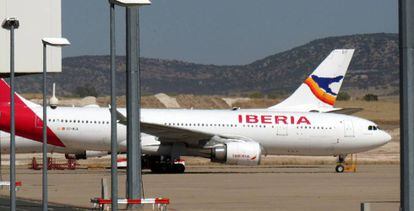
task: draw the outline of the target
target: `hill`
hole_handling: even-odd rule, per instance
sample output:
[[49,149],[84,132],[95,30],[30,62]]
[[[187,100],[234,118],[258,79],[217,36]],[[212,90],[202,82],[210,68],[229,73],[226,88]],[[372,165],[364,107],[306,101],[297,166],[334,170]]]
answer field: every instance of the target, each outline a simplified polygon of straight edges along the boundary
[[[301,46],[279,53],[275,54],[249,64],[228,66],[210,65],[197,64],[183,61],[155,59],[151,58],[141,58],[141,66],[142,92],[150,94],[162,92],[172,94],[192,94],[237,95],[258,92],[275,95],[282,95],[293,91],[304,79],[329,53],[334,48],[355,48],[356,51],[347,76],[344,82],[344,90],[354,93],[374,93],[384,95],[390,95],[398,93],[398,36],[394,34],[377,33],[379,34],[366,34],[332,37],[318,39]],[[63,73],[49,75],[49,81],[58,83],[58,94],[68,96],[77,94],[82,90],[90,91],[95,89],[98,95],[109,95],[109,56],[80,56],[80,57],[63,58]],[[41,80],[39,75],[35,76],[20,76],[17,80],[17,89],[21,92],[41,92]],[[121,94],[124,93],[125,76],[125,57],[117,57],[117,67],[118,73],[117,80]]]

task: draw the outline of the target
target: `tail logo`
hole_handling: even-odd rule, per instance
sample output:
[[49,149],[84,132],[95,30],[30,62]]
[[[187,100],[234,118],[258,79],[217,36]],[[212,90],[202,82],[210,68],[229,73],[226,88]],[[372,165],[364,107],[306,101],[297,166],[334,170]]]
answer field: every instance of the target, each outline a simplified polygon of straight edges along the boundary
[[337,94],[330,87],[331,84],[340,82],[344,77],[345,76],[339,76],[331,78],[327,77],[320,77],[315,75],[311,75],[311,77],[309,77],[305,80],[305,84],[309,87],[314,95],[320,100],[328,104],[333,106],[335,102]]

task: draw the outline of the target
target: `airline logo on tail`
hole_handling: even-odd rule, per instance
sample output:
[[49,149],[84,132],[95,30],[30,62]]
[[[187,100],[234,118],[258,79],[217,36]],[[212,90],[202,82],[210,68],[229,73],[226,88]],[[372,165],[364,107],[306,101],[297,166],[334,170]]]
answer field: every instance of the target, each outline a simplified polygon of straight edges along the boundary
[[339,76],[331,78],[327,77],[319,77],[315,75],[312,75],[305,80],[305,84],[309,87],[314,95],[321,101],[333,106],[335,102],[337,94],[330,87],[331,84],[340,82],[344,77],[345,76]]

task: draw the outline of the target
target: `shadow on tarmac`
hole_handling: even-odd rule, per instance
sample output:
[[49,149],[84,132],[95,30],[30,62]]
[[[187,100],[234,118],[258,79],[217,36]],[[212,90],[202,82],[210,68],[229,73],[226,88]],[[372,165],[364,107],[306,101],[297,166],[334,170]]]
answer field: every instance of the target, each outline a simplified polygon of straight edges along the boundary
[[184,174],[182,175],[191,174],[195,175],[198,174],[288,174],[292,173],[296,174],[298,173],[315,174],[313,173],[322,174],[331,174],[336,172],[332,168],[328,168],[325,166],[301,166],[303,165],[298,166],[274,166],[255,168],[248,169],[244,168],[231,168],[225,167],[227,168],[217,167],[194,167],[185,171],[184,173],[153,173],[150,171],[143,171],[142,174],[145,175],[158,175],[156,174],[164,175],[162,174],[171,175],[177,175]]
[[[41,202],[37,201],[25,200],[21,199],[17,199],[16,204],[16,210],[19,211],[40,211],[42,210],[42,206]],[[53,211],[60,211],[81,210],[88,210],[88,209],[69,206],[63,205],[58,205],[49,203],[48,210]],[[8,196],[0,196],[0,211],[6,210],[10,210],[10,205],[9,207],[10,202]]]

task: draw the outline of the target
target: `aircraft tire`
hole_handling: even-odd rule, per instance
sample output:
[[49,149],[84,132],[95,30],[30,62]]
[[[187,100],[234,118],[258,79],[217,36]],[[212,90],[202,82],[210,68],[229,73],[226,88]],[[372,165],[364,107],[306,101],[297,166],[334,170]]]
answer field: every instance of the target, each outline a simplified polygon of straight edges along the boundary
[[168,165],[166,164],[155,164],[151,166],[151,172],[154,173],[168,173],[169,171]]
[[172,167],[172,172],[175,173],[184,173],[185,171],[185,165],[181,164],[173,164]]
[[344,167],[343,165],[337,165],[335,169],[337,173],[343,173],[345,168]]

